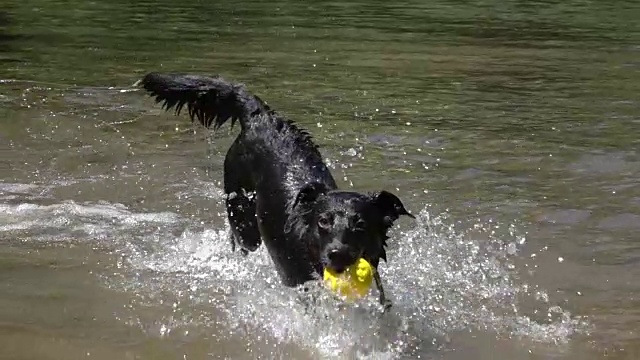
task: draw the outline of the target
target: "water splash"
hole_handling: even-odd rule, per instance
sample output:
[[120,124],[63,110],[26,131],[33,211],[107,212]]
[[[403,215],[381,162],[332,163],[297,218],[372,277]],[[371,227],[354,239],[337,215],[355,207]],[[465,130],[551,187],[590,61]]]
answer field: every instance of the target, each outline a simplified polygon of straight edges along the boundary
[[[194,284],[200,296],[214,288],[218,295],[215,303],[227,318],[226,325],[238,332],[264,332],[281,343],[292,343],[320,356],[395,357],[410,354],[427,354],[446,345],[448,334],[462,330],[478,330],[545,343],[565,343],[582,328],[583,322],[558,306],[550,303],[543,290],[520,281],[514,261],[525,240],[512,226],[499,236],[499,224],[477,224],[468,231],[458,231],[446,223],[446,216],[431,217],[427,210],[422,210],[413,229],[397,235],[389,252],[390,264],[382,266],[385,285],[394,302],[392,313],[383,315],[376,301],[375,291],[365,300],[354,305],[342,305],[317,286],[306,292],[281,286],[265,248],[246,257],[231,253],[227,241],[227,229],[184,233],[180,238],[172,240],[151,257],[132,257],[132,267],[159,273],[159,282],[167,283],[167,276],[180,276],[180,283]],[[547,317],[539,317],[538,313],[546,313]]]
[[[395,231],[389,252],[389,263],[380,266],[385,286],[394,304],[391,313],[382,314],[373,290],[371,296],[353,305],[342,304],[316,285],[307,290],[286,288],[281,285],[264,247],[247,257],[231,252],[227,238],[228,224],[219,229],[206,229],[198,222],[169,213],[135,213],[121,204],[64,202],[52,205],[2,204],[3,221],[2,230],[6,232],[26,232],[35,238],[39,236],[82,239],[111,242],[113,253],[121,257],[116,268],[101,276],[106,284],[115,289],[135,294],[136,300],[115,316],[160,338],[172,333],[217,332],[214,336],[253,334],[244,338],[258,347],[265,337],[278,344],[292,345],[315,357],[393,358],[429,354],[447,346],[448,337],[458,331],[479,331],[551,344],[563,344],[584,328],[582,321],[550,301],[544,289],[521,280],[516,262],[525,239],[514,226],[504,226],[491,222],[481,222],[464,230],[457,230],[445,215],[433,216],[425,208],[418,216],[415,224],[405,231]],[[148,313],[143,310],[150,303],[167,311]]]
[[[413,322],[422,322],[425,326],[443,333],[472,328],[492,331],[509,336],[526,336],[535,341],[559,343],[566,343],[572,334],[581,327],[581,321],[559,307],[549,303],[548,297],[541,297],[538,287],[521,281],[515,264],[520,248],[527,241],[512,224],[502,231],[500,225],[492,222],[476,224],[466,231],[456,230],[452,224],[447,223],[445,214],[434,218],[424,209],[418,218],[418,224],[414,229],[404,234],[402,242],[391,254],[392,259],[413,259],[409,261],[390,261],[387,271],[391,276],[389,286],[399,299],[405,316]],[[533,320],[532,316],[542,310],[550,315],[546,321]],[[528,308],[534,309],[530,315],[525,312]]]

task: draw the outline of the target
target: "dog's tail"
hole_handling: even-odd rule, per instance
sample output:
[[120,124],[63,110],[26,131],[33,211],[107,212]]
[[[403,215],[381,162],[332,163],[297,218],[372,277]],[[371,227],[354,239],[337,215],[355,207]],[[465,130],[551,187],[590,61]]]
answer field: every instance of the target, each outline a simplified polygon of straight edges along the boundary
[[194,75],[149,73],[134,85],[140,85],[153,96],[155,96],[156,103],[163,102],[162,108],[168,111],[175,107],[175,115],[179,114],[186,103],[189,115],[192,121],[198,120],[204,127],[217,129],[230,119],[233,125],[238,119],[242,128],[245,128],[248,121],[258,115],[273,113],[266,103],[259,98],[247,92],[243,85],[230,83],[219,77],[209,77]]

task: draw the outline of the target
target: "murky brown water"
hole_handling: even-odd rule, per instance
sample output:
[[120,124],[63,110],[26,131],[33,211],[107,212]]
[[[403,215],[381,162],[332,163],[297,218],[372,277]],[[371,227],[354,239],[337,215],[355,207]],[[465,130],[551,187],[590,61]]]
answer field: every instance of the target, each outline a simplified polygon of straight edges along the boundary
[[[263,2],[137,1],[81,2],[4,0],[0,20],[0,359],[426,358],[431,359],[636,359],[640,357],[640,247],[636,238],[640,223],[640,160],[638,135],[640,128],[640,6],[634,1],[596,2],[486,1],[471,4],[457,1],[363,2]],[[222,157],[236,132],[223,129],[206,145],[204,130],[194,130],[185,118],[163,114],[145,95],[129,88],[142,74],[154,70],[217,74],[245,83],[277,109],[311,130],[343,187],[395,190],[419,219],[402,221],[396,231],[384,275],[395,304],[392,315],[379,316],[374,300],[341,312],[319,292],[320,305],[306,312],[299,293],[280,286],[265,250],[245,259],[229,252],[221,194]]]

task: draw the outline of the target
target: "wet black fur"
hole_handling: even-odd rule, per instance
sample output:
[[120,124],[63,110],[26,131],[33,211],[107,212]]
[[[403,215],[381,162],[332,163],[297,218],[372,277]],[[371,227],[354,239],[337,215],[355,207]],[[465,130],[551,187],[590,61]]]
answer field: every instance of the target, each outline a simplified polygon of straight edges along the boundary
[[[229,120],[240,123],[240,133],[228,151],[224,162],[224,190],[227,195],[226,204],[231,230],[232,248],[239,246],[245,254],[256,250],[263,240],[283,283],[288,286],[296,286],[321,277],[325,266],[341,271],[361,257],[366,258],[377,269],[380,259],[386,260],[387,232],[399,215],[410,215],[396,196],[386,191],[368,194],[338,190],[336,183],[309,134],[272,110],[258,97],[247,92],[243,86],[227,82],[221,78],[192,75],[150,73],[139,82],[167,110],[173,109],[177,115],[186,105],[192,121],[197,121],[206,127],[218,128]],[[375,271],[375,278],[381,302],[386,307],[390,305],[384,294],[379,274]]]

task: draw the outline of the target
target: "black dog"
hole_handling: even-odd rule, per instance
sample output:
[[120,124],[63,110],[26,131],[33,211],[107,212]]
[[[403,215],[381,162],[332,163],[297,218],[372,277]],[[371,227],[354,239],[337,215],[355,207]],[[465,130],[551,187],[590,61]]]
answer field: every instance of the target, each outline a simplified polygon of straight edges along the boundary
[[377,269],[380,259],[386,260],[385,250],[388,230],[400,215],[412,216],[395,195],[385,191],[369,195],[339,190],[317,147],[308,133],[272,110],[259,98],[247,92],[243,86],[229,83],[219,77],[150,73],[141,80],[141,85],[161,102],[166,110],[174,108],[177,115],[186,104],[192,122],[198,120],[204,127],[217,129],[231,118],[231,124],[240,121],[240,133],[228,151],[224,164],[224,190],[227,195],[226,205],[231,231],[232,249],[238,244],[245,254],[256,250],[263,240],[283,283],[288,286],[296,286],[321,277],[326,266],[340,273],[362,256],[375,267],[374,278],[380,294],[380,303],[387,308],[391,305],[386,298]]

